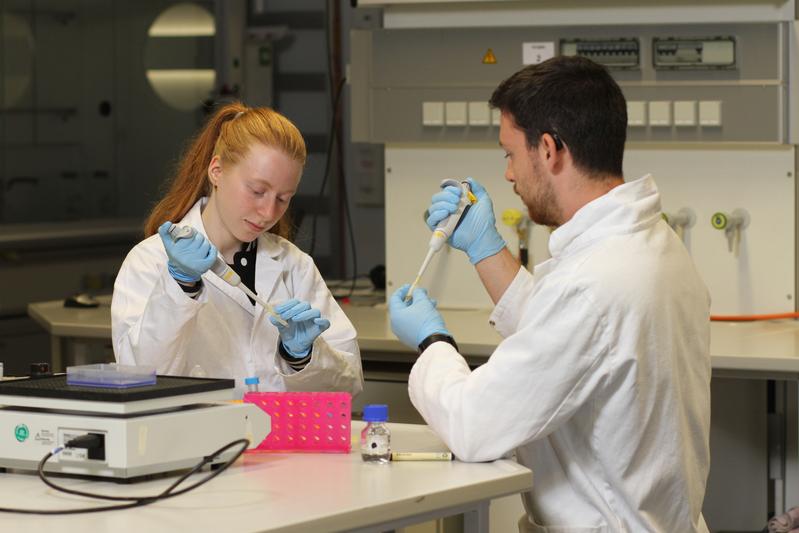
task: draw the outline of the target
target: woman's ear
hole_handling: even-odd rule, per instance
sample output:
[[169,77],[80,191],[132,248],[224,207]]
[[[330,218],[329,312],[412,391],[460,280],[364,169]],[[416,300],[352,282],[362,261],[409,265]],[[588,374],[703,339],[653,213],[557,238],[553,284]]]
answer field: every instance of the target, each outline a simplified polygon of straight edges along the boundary
[[222,165],[221,158],[217,155],[215,155],[209,164],[208,169],[208,176],[211,184],[215,189],[218,185],[222,172]]

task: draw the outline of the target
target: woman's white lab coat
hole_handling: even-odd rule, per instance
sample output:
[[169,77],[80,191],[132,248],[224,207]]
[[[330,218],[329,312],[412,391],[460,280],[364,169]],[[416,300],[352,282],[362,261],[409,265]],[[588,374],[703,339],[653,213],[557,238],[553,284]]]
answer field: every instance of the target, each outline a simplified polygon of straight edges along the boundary
[[[354,327],[335,301],[310,257],[288,241],[272,234],[265,234],[258,238],[255,283],[255,291],[261,298],[275,303],[292,298],[307,301],[331,322],[331,327],[314,341],[310,363],[299,372],[292,370],[278,353],[279,334],[259,305],[254,306],[240,289],[229,285],[209,271],[202,276],[204,287],[197,299],[188,297],[167,271],[167,256],[160,237],[156,233],[135,246],[127,256],[116,279],[111,309],[113,347],[118,363],[156,366],[158,374],[187,375],[194,370],[202,369],[208,377],[236,379],[242,391],[244,377],[256,375],[261,379],[260,391],[344,391],[356,394],[362,390],[362,369]],[[178,224],[191,226],[205,235],[200,212],[204,199],[199,201]]]
[[522,498],[531,518],[521,524],[529,531],[556,533],[665,532],[707,532],[701,511],[709,465],[710,378],[708,293],[681,241],[661,218],[659,195],[651,176],[619,186],[585,206],[550,236],[551,259],[535,267],[535,278],[522,268],[495,308],[491,318],[503,340],[486,363],[471,372],[464,359],[448,343],[434,343],[420,356],[409,377],[410,400],[459,458],[476,461],[493,460],[515,450],[518,461],[533,470],[533,489]]

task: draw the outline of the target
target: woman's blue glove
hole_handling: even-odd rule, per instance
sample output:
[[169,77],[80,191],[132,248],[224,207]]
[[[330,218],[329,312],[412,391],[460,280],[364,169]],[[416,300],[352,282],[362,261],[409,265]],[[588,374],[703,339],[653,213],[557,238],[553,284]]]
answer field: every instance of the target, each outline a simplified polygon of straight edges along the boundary
[[283,327],[274,317],[269,316],[270,322],[277,327],[283,347],[292,357],[301,358],[307,356],[310,351],[314,341],[319,335],[330,327],[330,321],[322,317],[319,310],[311,307],[309,303],[295,299],[291,299],[275,306],[275,310],[288,325]]
[[173,241],[168,232],[174,224],[168,221],[161,225],[158,230],[168,256],[168,269],[173,278],[180,282],[191,283],[198,281],[201,277],[213,264],[217,257],[217,248],[199,232],[195,232],[193,236]]
[[432,334],[436,333],[449,335],[442,317],[436,307],[436,302],[430,299],[425,288],[416,288],[413,292],[412,299],[409,303],[404,300],[410,285],[405,284],[392,294],[389,303],[389,311],[392,330],[399,340],[413,348],[417,348],[422,341]]
[[[459,225],[448,241],[453,247],[466,252],[471,263],[475,264],[485,258],[499,253],[507,244],[497,231],[495,226],[496,222],[492,202],[484,187],[472,178],[468,178],[472,192],[477,197],[477,202],[471,206]],[[461,189],[453,186],[449,186],[432,196],[426,222],[429,228],[433,231],[439,222],[457,210]]]

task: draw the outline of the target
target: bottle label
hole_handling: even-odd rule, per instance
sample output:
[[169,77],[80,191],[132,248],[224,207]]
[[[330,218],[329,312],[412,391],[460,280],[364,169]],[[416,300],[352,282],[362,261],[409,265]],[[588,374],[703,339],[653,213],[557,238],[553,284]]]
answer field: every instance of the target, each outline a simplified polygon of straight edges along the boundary
[[373,455],[387,455],[389,452],[389,442],[387,437],[383,435],[369,435],[366,440],[366,450],[363,452]]

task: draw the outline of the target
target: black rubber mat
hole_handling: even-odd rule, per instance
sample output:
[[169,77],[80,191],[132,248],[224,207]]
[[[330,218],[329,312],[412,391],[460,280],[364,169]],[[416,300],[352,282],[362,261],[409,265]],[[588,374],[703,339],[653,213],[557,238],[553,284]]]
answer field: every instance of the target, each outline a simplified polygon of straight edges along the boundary
[[231,379],[218,379],[164,376],[157,376],[156,384],[132,388],[116,388],[76,386],[67,384],[66,374],[53,375],[55,376],[6,381],[0,381],[0,395],[34,397],[68,399],[107,402],[127,402],[230,389],[235,386],[235,381]]

